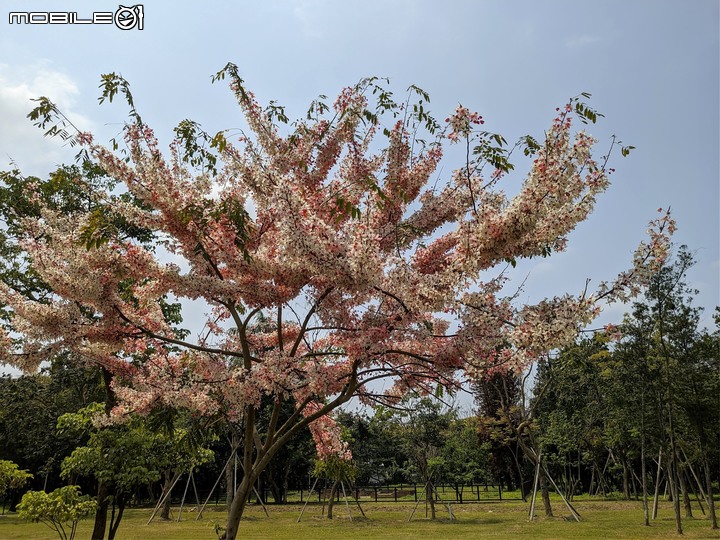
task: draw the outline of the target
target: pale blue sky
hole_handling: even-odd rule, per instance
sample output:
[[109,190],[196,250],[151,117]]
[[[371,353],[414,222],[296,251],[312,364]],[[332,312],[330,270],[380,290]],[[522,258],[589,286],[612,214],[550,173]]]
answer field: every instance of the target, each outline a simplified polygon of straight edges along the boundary
[[[114,11],[119,4],[110,1],[6,0],[0,6],[0,169],[9,168],[11,158],[27,174],[45,175],[57,164],[71,161],[74,152],[44,138],[24,117],[32,107],[29,98],[47,94],[83,129],[93,129],[103,141],[116,134],[125,118],[122,106],[97,107],[99,77],[103,73],[117,71],[130,81],[142,117],[167,141],[175,124],[187,117],[200,122],[208,132],[239,126],[241,121],[231,93],[223,84],[210,84],[210,76],[230,61],[238,65],[247,84],[264,103],[273,98],[288,106],[290,116],[300,116],[318,93],[333,97],[340,89],[367,75],[388,76],[399,95],[412,83],[431,93],[431,110],[442,119],[460,103],[484,115],[487,129],[503,133],[510,142],[527,133],[539,136],[552,120],[555,108],[582,91],[593,93],[591,104],[607,117],[588,130],[600,139],[599,149],[607,149],[612,133],[637,148],[628,158],[615,157],[613,184],[599,202],[596,212],[571,235],[568,253],[518,266],[519,280],[530,274],[521,300],[535,301],[545,296],[581,291],[588,277],[596,283],[626,269],[649,220],[657,216],[656,208],[671,205],[679,228],[674,241],[696,250],[698,263],[688,278],[701,292],[698,303],[706,308],[706,323],[719,299],[720,262],[719,247],[719,2],[715,0],[476,1],[348,0],[144,2],[144,30],[121,31],[113,26],[8,25],[9,11],[76,11],[81,18],[95,11]],[[600,322],[619,322],[624,306],[607,309]],[[509,193],[515,190],[525,170],[519,165],[518,174],[506,180]],[[454,164],[444,163],[444,175]]]

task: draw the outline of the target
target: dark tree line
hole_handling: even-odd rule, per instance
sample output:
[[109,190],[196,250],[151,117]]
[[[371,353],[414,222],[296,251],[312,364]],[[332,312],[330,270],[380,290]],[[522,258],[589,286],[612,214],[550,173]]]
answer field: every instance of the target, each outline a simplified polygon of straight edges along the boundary
[[[636,302],[617,329],[582,339],[538,364],[533,388],[515,374],[496,374],[476,387],[483,439],[490,441],[494,473],[516,478],[528,490],[534,469],[538,471],[538,481],[548,516],[553,514],[546,493],[551,479],[568,500],[580,493],[605,496],[617,491],[624,498],[643,499],[646,523],[657,514],[657,498],[666,495],[673,500],[678,531],[682,531],[681,506],[686,517],[693,517],[693,504],[717,526],[713,498],[720,468],[720,312],[715,312],[716,330],[709,331],[699,327],[701,309],[691,304],[697,292],[686,286],[686,274],[694,259],[685,246],[679,249],[676,257],[654,277],[641,302]],[[613,340],[609,334],[618,332],[621,338]]]

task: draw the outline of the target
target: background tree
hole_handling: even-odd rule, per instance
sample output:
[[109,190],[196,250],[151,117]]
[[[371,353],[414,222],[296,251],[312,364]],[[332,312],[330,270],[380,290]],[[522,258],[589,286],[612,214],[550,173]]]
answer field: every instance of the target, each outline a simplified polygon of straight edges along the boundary
[[90,432],[87,445],[77,447],[62,463],[62,476],[74,481],[81,477],[91,478],[105,487],[104,497],[98,492],[94,537],[103,538],[107,520],[108,507],[112,506],[108,526],[108,540],[113,540],[122,519],[125,508],[129,500],[138,489],[160,479],[162,471],[179,469],[185,473],[213,458],[212,452],[200,446],[194,446],[186,441],[187,432],[179,430],[171,435],[150,430],[147,422],[137,416],[120,425],[94,427],[92,421],[104,408],[104,404],[95,404],[78,412],[64,415],[58,420],[58,431],[61,436],[74,437],[79,433]]
[[[72,133],[71,122],[45,97],[29,116],[52,134],[70,138],[112,178],[123,184],[113,191],[80,180],[95,208],[64,212],[42,204],[41,217],[22,221],[23,247],[35,271],[54,292],[45,303],[25,296],[6,284],[0,290],[14,332],[3,335],[3,360],[30,371],[62,350],[72,350],[114,374],[113,388],[118,398],[113,417],[165,405],[187,408],[201,415],[221,414],[244,423],[242,450],[244,475],[231,506],[225,536],[234,538],[251,488],[276,453],[297,433],[309,426],[322,456],[344,452],[335,424],[326,414],[357,395],[368,401],[396,400],[411,388],[429,393],[437,382],[453,388],[460,373],[476,378],[492,367],[523,369],[541,355],[569,340],[598,313],[597,300],[627,299],[663,260],[672,223],[667,215],[653,223],[650,242],[636,251],[632,269],[596,289],[520,307],[501,294],[506,263],[563,250],[570,231],[590,214],[596,197],[608,186],[606,162],[592,159],[592,138],[582,131],[572,136],[572,118],[593,122],[599,116],[577,98],[561,109],[541,143],[528,136],[521,143],[534,162],[517,195],[508,199],[497,186],[512,169],[504,137],[481,129],[482,117],[460,106],[441,127],[426,111],[428,95],[414,86],[401,103],[375,78],[343,90],[331,108],[320,100],[283,135],[286,112],[273,101],[264,110],[239,77],[236,66],[228,65],[215,79],[229,78],[248,125],[236,142],[222,133],[210,136],[191,120],[180,123],[166,162],[151,129],[142,122],[126,81],[113,74],[103,76],[103,101],[123,93],[130,107],[130,121],[124,128],[127,160],[93,141],[89,134]],[[208,334],[190,341],[170,324],[160,301],[167,297],[201,299],[209,306]],[[434,186],[429,182],[442,157],[444,143],[463,142],[467,157],[444,183]],[[150,232],[157,245],[179,258],[182,265],[166,264],[144,243],[127,232],[127,226]],[[256,421],[263,394],[271,398],[274,408],[263,434]],[[247,330],[260,312],[276,323],[271,333],[252,334]],[[277,423],[283,402],[293,398],[297,409],[285,423]],[[394,380],[377,393],[369,383],[382,377]],[[372,140],[381,134],[387,139],[384,149]],[[449,334],[450,317],[459,329]],[[499,277],[485,280],[494,268]]]
[[489,480],[490,476],[488,460],[489,444],[482,444],[479,435],[479,421],[477,417],[469,417],[452,419],[444,435],[445,440],[441,450],[441,454],[445,467],[445,472],[443,479],[453,485],[456,492],[456,499],[462,504],[463,498],[463,486]]
[[80,520],[92,514],[95,510],[96,503],[87,495],[81,496],[79,486],[69,485],[55,490],[49,494],[43,491],[30,491],[26,493],[18,507],[18,511],[21,518],[43,523],[57,532],[61,540],[73,540]]
[[456,419],[456,410],[445,410],[442,404],[429,398],[424,398],[413,402],[406,402],[407,409],[398,413],[401,429],[401,435],[400,439],[404,454],[409,457],[405,465],[406,475],[422,484],[425,492],[425,498],[429,506],[432,520],[436,519],[435,500],[437,495],[435,485],[447,469],[447,464],[442,452],[451,423]]
[[[182,474],[194,474],[195,470],[213,460],[215,456],[213,451],[208,446],[213,440],[213,434],[205,431],[202,427],[187,421],[182,422],[177,419],[168,425],[158,426],[152,417],[145,420],[147,432],[145,436],[151,438],[151,447],[148,452],[153,458],[153,463],[159,472],[164,481],[161,496],[166,499],[161,512],[161,519],[169,520],[171,507],[171,490]],[[178,427],[184,423],[187,427]]]
[[3,501],[3,514],[5,509],[6,496],[9,491],[21,488],[33,477],[33,475],[24,470],[20,469],[15,463],[5,460],[0,460],[0,497]]
[[402,466],[408,459],[401,442],[402,432],[396,424],[395,410],[385,407],[378,407],[372,410],[372,416],[367,412],[356,412],[338,411],[337,420],[343,429],[343,438],[349,445],[357,471],[357,482],[361,485],[380,485],[403,481]]
[[89,433],[88,443],[75,449],[62,463],[62,476],[73,482],[82,477],[94,479],[96,485],[104,488],[98,490],[96,498],[96,512],[93,538],[104,539],[108,516],[108,508],[113,506],[109,517],[108,540],[113,540],[122,519],[127,500],[138,487],[159,480],[160,475],[153,463],[152,442],[146,431],[137,422],[102,428],[94,428],[92,424],[94,417],[104,409],[104,405],[99,403],[75,413],[69,413],[58,419],[58,431],[61,436],[72,437],[85,433]]
[[[544,389],[536,407],[538,437],[557,467],[568,465],[567,455],[577,455],[577,478],[590,477],[589,490],[604,493],[616,489],[627,498],[643,495],[645,524],[656,515],[661,484],[665,483],[673,498],[678,530],[682,528],[681,504],[685,507],[685,517],[692,517],[692,491],[704,495],[713,524],[714,502],[709,494],[712,490],[711,474],[704,475],[705,463],[716,463],[716,445],[707,443],[717,438],[718,418],[718,374],[717,335],[699,328],[699,310],[691,305],[695,292],[685,284],[685,274],[694,261],[687,248],[681,247],[651,280],[642,301],[635,302],[619,329],[620,340],[606,345],[607,336],[600,334],[562,349],[553,360],[539,363],[537,387]],[[655,493],[654,511],[650,512],[649,501],[651,487]]]
[[[121,236],[153,251],[153,231],[132,223],[116,213],[109,213],[92,193],[96,191],[113,191],[119,180],[109,177],[101,166],[86,159],[80,165],[60,167],[45,180],[23,176],[17,171],[0,173],[0,216],[5,226],[0,233],[0,252],[4,256],[0,265],[0,280],[14,295],[40,307],[50,306],[56,297],[52,286],[36,272],[23,241],[24,227],[28,220],[44,220],[47,211],[65,215],[84,213],[89,216],[91,223],[101,223],[112,228]],[[103,397],[91,396],[84,388],[80,395],[86,400],[82,403],[67,404],[62,411],[47,409],[47,403],[39,404],[46,417],[33,416],[41,421],[36,430],[27,430],[27,434],[39,434],[53,444],[51,427],[63,412],[76,412],[79,408],[99,399],[104,400],[106,412],[115,405],[115,397],[110,385],[113,374],[107,365],[81,350],[48,347],[44,352],[44,358],[53,365],[65,364],[66,368],[91,381],[98,372],[102,381]],[[43,468],[46,478],[53,469],[57,469],[62,459],[71,449],[66,448],[48,457],[49,450],[32,442],[36,452],[48,458]],[[175,325],[180,323],[179,304],[169,304],[163,294],[157,304],[168,324]],[[103,513],[107,506],[100,502],[93,539],[101,540],[104,534],[105,521]],[[0,313],[4,328],[12,332],[11,313],[4,304]],[[78,304],[82,316],[92,320],[96,315],[90,306]],[[118,199],[134,207],[139,202],[130,193],[124,193]],[[103,483],[98,482],[98,501],[106,500],[107,490]],[[77,382],[66,387],[60,382],[63,388],[53,387],[50,391],[61,391],[65,396],[68,389],[78,389]],[[82,234],[80,242],[89,248],[94,239]],[[29,393],[34,401],[42,395],[36,388]],[[174,327],[178,336],[185,336],[187,331]],[[48,337],[58,332],[56,327]]]
[[75,361],[70,361],[64,356],[59,356],[39,374],[16,377],[0,376],[0,458],[16,462],[23,468],[35,472],[34,487],[44,489],[57,487],[60,483],[60,465],[63,459],[70,454],[77,444],[83,444],[83,438],[71,441],[56,437],[55,432],[58,417],[69,412],[75,412],[91,403],[105,398],[102,376],[98,369]]
[[346,491],[355,481],[357,469],[351,460],[338,458],[337,456],[330,456],[325,459],[318,459],[315,464],[313,475],[318,478],[323,478],[331,481],[331,486],[328,498],[328,502],[327,519],[333,519],[333,511],[335,500],[341,488],[346,497]]
[[479,437],[482,444],[487,446],[489,453],[488,463],[492,477],[496,481],[504,484],[511,490],[518,486],[524,501],[527,494],[525,469],[522,450],[518,443],[517,426],[521,423],[522,413],[522,391],[523,377],[514,371],[496,371],[474,383],[473,388],[477,410]]
[[718,528],[713,489],[712,471],[720,471],[720,396],[720,346],[720,308],[716,308],[714,319],[716,327],[713,333],[703,332],[694,348],[694,356],[697,360],[688,381],[690,385],[690,393],[685,405],[685,410],[689,423],[697,438],[696,452],[695,456],[704,473],[705,495],[713,530]]
[[[602,382],[607,396],[608,417],[607,440],[611,449],[614,441],[624,440],[626,445],[640,460],[640,474],[633,473],[631,478],[639,476],[642,487],[645,525],[649,525],[650,511],[648,504],[648,482],[655,484],[660,475],[648,475],[648,456],[657,455],[658,468],[662,459],[662,449],[665,436],[662,410],[666,389],[663,374],[662,365],[653,354],[653,320],[645,304],[635,303],[632,313],[625,315],[621,329],[623,338],[601,365]],[[625,498],[629,498],[627,463],[623,464],[623,490]]]
[[[678,533],[682,532],[680,507],[681,497],[685,500],[686,515],[691,515],[688,488],[690,477],[687,473],[689,465],[687,457],[688,453],[699,458],[695,465],[710,460],[718,445],[707,443],[708,426],[716,439],[720,422],[718,414],[718,358],[706,345],[712,343],[712,338],[699,329],[700,309],[692,306],[692,299],[698,293],[686,285],[686,272],[694,263],[693,257],[686,246],[680,246],[674,260],[668,262],[654,276],[647,288],[644,301],[636,303],[631,316],[627,318],[624,325],[635,344],[647,343],[644,360],[656,376],[658,388],[655,418],[660,427],[659,439],[668,463],[666,474],[673,498]],[[711,492],[712,486],[706,479],[706,491]],[[712,506],[713,500],[708,498],[707,502]]]
[[597,464],[598,454],[605,454],[604,440],[608,412],[606,408],[605,395],[599,384],[597,361],[605,357],[608,351],[600,335],[566,347],[554,358],[539,363],[535,387],[544,389],[535,409],[539,443],[543,450],[548,468],[554,471],[555,480],[564,491],[566,498],[570,499],[581,489],[586,466],[592,464],[595,470],[602,467]]

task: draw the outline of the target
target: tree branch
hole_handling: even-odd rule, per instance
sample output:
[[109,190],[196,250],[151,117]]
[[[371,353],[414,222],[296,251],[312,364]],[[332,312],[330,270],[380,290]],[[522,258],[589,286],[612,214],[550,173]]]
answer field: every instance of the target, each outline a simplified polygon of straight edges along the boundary
[[121,319],[130,325],[136,328],[146,336],[168,343],[174,344],[186,348],[203,352],[210,354],[215,354],[242,358],[243,354],[236,351],[206,347],[189,343],[185,341],[161,335],[151,331],[142,326],[132,321],[126,316],[122,312],[116,304],[114,307]]
[[290,352],[289,356],[293,357],[296,353],[306,331],[307,326],[312,316],[318,307],[321,302],[328,296],[333,289],[332,287],[329,287],[319,296],[314,304],[308,312],[301,326],[300,331]]

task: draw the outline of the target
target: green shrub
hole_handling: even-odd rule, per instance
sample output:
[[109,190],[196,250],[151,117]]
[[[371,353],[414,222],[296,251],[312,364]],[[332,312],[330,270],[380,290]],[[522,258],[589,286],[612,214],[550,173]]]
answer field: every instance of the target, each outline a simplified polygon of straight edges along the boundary
[[80,486],[66,486],[57,489],[49,494],[43,491],[30,491],[25,494],[17,508],[20,518],[43,523],[58,533],[61,540],[74,540],[79,520],[84,518],[94,513],[96,509],[96,502],[89,497],[80,495]]

